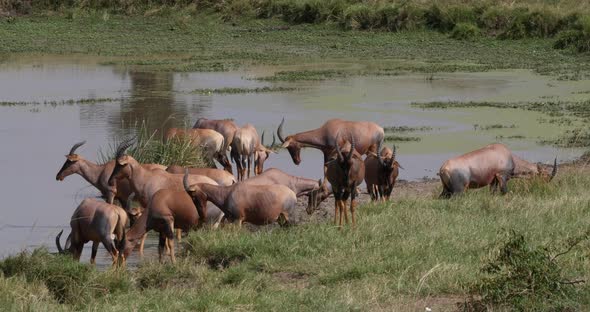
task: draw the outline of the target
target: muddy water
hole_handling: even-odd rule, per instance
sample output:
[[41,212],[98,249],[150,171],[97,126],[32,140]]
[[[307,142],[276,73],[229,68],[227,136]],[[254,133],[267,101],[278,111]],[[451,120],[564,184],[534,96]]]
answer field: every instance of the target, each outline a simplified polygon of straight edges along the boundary
[[[410,102],[447,101],[515,101],[538,100],[554,97],[562,99],[576,99],[578,91],[587,91],[588,81],[560,82],[525,71],[439,74],[432,81],[423,75],[380,77],[360,77],[314,82],[283,83],[278,85],[299,87],[300,91],[281,93],[219,95],[203,95],[190,93],[193,89],[231,87],[250,88],[274,85],[249,78],[291,68],[259,68],[242,72],[208,73],[150,73],[99,65],[95,59],[68,57],[32,57],[9,60],[0,66],[0,102],[37,102],[88,99],[104,99],[96,104],[52,105],[34,104],[0,107],[0,140],[3,146],[0,155],[0,196],[3,200],[0,218],[0,233],[4,239],[0,247],[0,257],[23,249],[45,245],[54,250],[54,237],[60,229],[67,228],[72,211],[83,198],[98,195],[80,176],[71,176],[62,182],[56,182],[55,176],[72,144],[83,139],[89,142],[77,151],[87,159],[96,160],[99,149],[109,143],[113,137],[132,132],[134,120],[146,119],[158,129],[170,115],[175,117],[163,127],[190,125],[199,117],[216,118],[234,118],[238,124],[253,123],[259,131],[273,131],[282,117],[286,118],[285,133],[291,133],[318,127],[327,119],[337,117],[355,120],[372,120],[384,126],[430,126],[432,131],[399,135],[421,137],[421,142],[398,142],[399,162],[407,169],[401,172],[401,179],[412,180],[434,176],[441,163],[447,158],[482,146],[496,140],[497,136],[522,135],[525,139],[503,140],[520,155],[535,161],[547,162],[556,156],[561,160],[575,159],[582,151],[573,149],[557,149],[536,144],[539,138],[550,138],[562,130],[557,124],[540,123],[539,119],[548,117],[540,113],[486,108],[479,109],[423,110],[410,106]],[[290,173],[313,178],[322,177],[322,157],[317,150],[305,150],[302,154],[303,163],[296,167],[285,150],[271,157],[265,166],[280,168]],[[474,124],[514,124],[515,128],[482,131],[474,129]],[[104,252],[99,252],[99,263],[104,266],[110,261]],[[89,245],[82,259],[88,261]],[[148,258],[156,249],[148,248]]]

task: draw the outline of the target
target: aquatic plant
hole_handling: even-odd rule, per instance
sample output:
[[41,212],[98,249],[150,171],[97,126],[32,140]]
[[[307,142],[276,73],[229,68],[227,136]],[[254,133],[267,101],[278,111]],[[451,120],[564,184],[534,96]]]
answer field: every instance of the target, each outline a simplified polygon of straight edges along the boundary
[[[211,165],[204,156],[201,148],[192,144],[191,140],[187,138],[178,138],[164,141],[157,130],[150,130],[147,121],[135,122],[135,144],[128,150],[128,154],[141,163],[150,163],[161,164],[165,166],[175,165],[191,167],[207,167]],[[118,138],[99,151],[99,159],[103,162],[107,162],[113,159],[118,145],[122,138]]]

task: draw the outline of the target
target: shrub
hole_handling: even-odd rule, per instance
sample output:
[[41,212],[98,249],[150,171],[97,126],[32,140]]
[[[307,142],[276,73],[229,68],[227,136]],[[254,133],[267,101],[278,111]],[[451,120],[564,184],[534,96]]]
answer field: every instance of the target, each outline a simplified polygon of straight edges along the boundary
[[468,23],[458,23],[453,29],[450,34],[450,37],[454,39],[461,40],[469,40],[479,36],[480,32],[479,28],[476,25]]
[[510,23],[510,18],[508,10],[506,8],[497,6],[492,6],[485,10],[479,18],[478,24],[490,35],[495,36],[499,34],[506,29]]
[[424,18],[427,26],[431,29],[446,32],[453,30],[458,23],[476,23],[476,15],[473,7],[465,6],[452,6],[442,9],[435,3],[425,14]]
[[481,269],[483,276],[476,284],[475,289],[481,296],[481,303],[488,305],[509,307],[514,310],[522,311],[536,310],[542,307],[543,311],[564,308],[568,305],[574,289],[572,282],[564,281],[564,274],[560,265],[556,260],[557,256],[564,254],[584,238],[579,239],[569,245],[567,250],[555,256],[549,254],[548,248],[531,246],[522,234],[511,231],[493,252],[488,261]]
[[574,28],[562,31],[558,34],[557,39],[554,44],[554,48],[562,49],[571,48],[579,52],[590,52],[590,16],[585,16],[579,18],[572,27]]
[[347,8],[344,12],[344,17],[343,19],[344,27],[348,29],[372,29],[378,26],[381,22],[379,17],[374,8],[374,7],[364,4],[356,4]]

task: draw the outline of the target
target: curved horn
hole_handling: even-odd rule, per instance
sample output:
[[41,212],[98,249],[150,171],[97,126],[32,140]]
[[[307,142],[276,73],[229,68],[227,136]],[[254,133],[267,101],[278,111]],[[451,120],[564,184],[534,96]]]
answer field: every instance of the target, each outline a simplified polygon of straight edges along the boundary
[[60,239],[62,234],[63,234],[63,228],[57,235],[55,240],[58,251],[60,254],[64,254],[65,252],[62,247],[60,243]]
[[555,176],[557,172],[557,156],[554,161],[554,164],[550,179],[549,181],[551,181]]
[[354,138],[351,134],[351,145],[349,153],[347,156],[347,161],[350,161],[354,153],[355,149],[355,143]]
[[271,147],[275,147],[276,145],[276,138],[274,132],[273,134],[273,140],[271,146]]
[[131,209],[133,200],[134,200],[136,194],[137,193],[133,192],[128,196],[127,203],[127,209]]
[[282,144],[283,142],[284,144],[285,140],[283,134],[283,126],[285,121],[284,117],[283,117],[281,122],[277,130],[277,135]]
[[261,137],[261,143],[260,141],[261,145],[265,146],[264,141],[265,130],[263,130]]
[[377,149],[377,155],[379,162],[382,167],[385,167],[385,163],[381,155],[382,143],[382,141],[381,140]]
[[396,156],[396,146],[394,143],[392,153],[392,158],[395,162]]
[[338,132],[336,136],[336,147],[337,155],[339,160],[342,161],[344,158],[341,151],[338,141],[339,141],[340,133]]
[[190,192],[190,187],[188,182],[188,178],[189,172],[188,168],[186,168],[185,171],[183,178],[183,183],[185,190],[185,191]]
[[86,143],[86,140],[84,140],[84,141],[76,143],[77,144],[74,144],[70,150],[69,155],[74,155],[75,152],[77,148],[78,148]]
[[127,149],[134,143],[135,137],[134,137],[130,139],[122,142],[118,147],[117,149],[116,156],[114,157],[118,158],[121,157],[125,154]]

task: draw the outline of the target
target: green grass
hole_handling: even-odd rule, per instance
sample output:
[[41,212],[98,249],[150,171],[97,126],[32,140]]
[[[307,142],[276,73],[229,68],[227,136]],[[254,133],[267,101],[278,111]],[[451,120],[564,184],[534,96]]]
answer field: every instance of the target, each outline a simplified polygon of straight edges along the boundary
[[[164,141],[160,130],[151,131],[152,127],[145,121],[137,122],[132,126],[135,142],[132,147],[128,150],[128,154],[141,163],[148,164],[160,164],[166,166],[174,165],[199,168],[208,167],[213,160],[206,160],[200,147],[193,145],[190,139],[182,137]],[[125,139],[121,138],[116,138],[115,140],[99,151],[99,158],[102,164],[114,159],[118,145]]]
[[219,15],[202,13],[185,15],[181,12],[170,15],[131,16],[109,15],[107,19],[102,13],[84,12],[70,17],[59,14],[16,17],[12,21],[0,20],[0,62],[10,62],[11,55],[21,53],[64,54],[84,54],[97,55],[97,62],[151,71],[222,71],[257,65],[296,64],[333,61],[337,64],[359,64],[351,67],[324,69],[309,69],[303,72],[289,71],[270,76],[268,80],[315,80],[369,74],[396,75],[407,71],[424,73],[522,68],[571,79],[586,78],[590,69],[590,55],[552,49],[552,40],[537,38],[517,40],[499,40],[488,37],[477,38],[468,42],[449,39],[446,34],[429,30],[416,30],[400,32],[364,31],[343,31],[335,24],[300,24],[282,28],[286,23],[276,19],[241,19],[225,24]]
[[[296,311],[361,309],[370,306],[372,310],[391,310],[392,306],[405,311],[424,298],[454,298],[459,302],[479,293],[475,290],[491,273],[482,271],[494,260],[505,240],[504,235],[513,229],[524,236],[527,250],[542,250],[552,256],[564,251],[570,242],[588,231],[590,194],[586,191],[590,185],[589,175],[581,173],[561,173],[552,183],[512,181],[507,196],[491,195],[486,188],[449,200],[436,199],[438,192],[419,196],[399,195],[393,204],[365,205],[359,207],[357,228],[339,230],[330,223],[306,224],[285,228],[271,227],[252,232],[231,226],[218,230],[204,230],[191,233],[184,241],[184,250],[177,266],[145,262],[138,270],[123,274],[116,271],[98,272],[64,258],[36,252],[31,256],[16,256],[0,263],[4,276],[0,278],[0,286],[10,288],[0,298],[14,306],[71,310],[98,307],[113,311],[130,310],[273,310]],[[587,251],[590,242],[586,240],[558,259],[559,276],[565,280],[589,279],[589,262]],[[570,288],[565,296],[548,297],[534,296],[535,309],[552,306],[564,306],[583,311],[590,307],[590,287],[584,283]],[[60,305],[51,285],[53,275],[60,281],[76,275],[76,282],[66,287],[81,293]],[[44,270],[45,262],[60,263],[59,269]],[[523,270],[536,268],[538,258],[530,266],[518,267]],[[22,289],[24,296],[16,295],[12,289]],[[26,299],[33,292],[38,293],[33,300]]]

